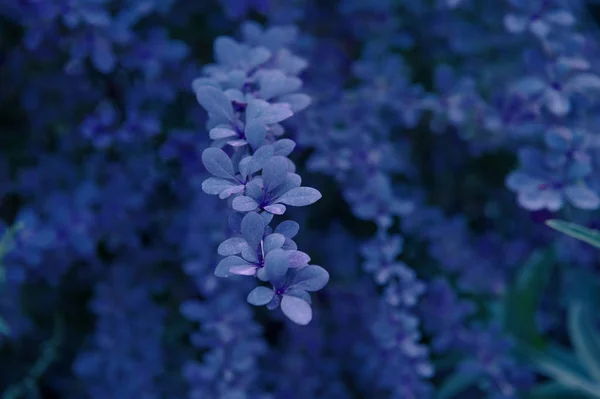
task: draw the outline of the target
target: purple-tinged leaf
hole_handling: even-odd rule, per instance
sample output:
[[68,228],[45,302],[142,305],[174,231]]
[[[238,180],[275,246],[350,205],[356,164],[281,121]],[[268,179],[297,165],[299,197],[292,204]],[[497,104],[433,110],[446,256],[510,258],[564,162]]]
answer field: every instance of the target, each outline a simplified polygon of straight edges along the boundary
[[238,186],[231,187],[222,191],[219,195],[220,200],[221,199],[225,199],[230,197],[231,195],[240,193],[244,191],[245,187],[244,185],[236,185]]
[[256,210],[258,208],[258,204],[255,200],[250,197],[241,195],[242,196],[235,197],[232,202],[232,208],[239,212],[248,212]]
[[296,251],[291,252],[289,256],[289,267],[292,268],[298,268],[302,267],[307,266],[311,259],[309,255],[301,251],[300,251],[294,250]]
[[246,140],[242,139],[237,139],[239,140],[233,140],[227,141],[227,144],[235,148],[240,147],[246,146],[248,144]]
[[297,297],[293,296],[283,295],[281,302],[281,308],[284,314],[293,322],[300,325],[307,325],[312,319],[312,310],[309,304],[305,301]]
[[271,204],[273,205],[268,205],[263,208],[265,211],[274,215],[282,215],[285,213],[286,209],[285,205],[279,204]]
[[237,133],[233,130],[225,128],[220,128],[216,127],[216,128],[211,129],[209,133],[209,137],[214,140],[224,139],[227,138],[236,137]]
[[231,274],[230,269],[234,267],[246,267],[250,264],[243,259],[237,256],[230,256],[221,260],[217,266],[214,273],[218,277],[227,277]]
[[256,274],[256,269],[257,269],[255,265],[247,265],[245,266],[234,266],[230,267],[229,271],[231,274],[238,275],[251,276]]

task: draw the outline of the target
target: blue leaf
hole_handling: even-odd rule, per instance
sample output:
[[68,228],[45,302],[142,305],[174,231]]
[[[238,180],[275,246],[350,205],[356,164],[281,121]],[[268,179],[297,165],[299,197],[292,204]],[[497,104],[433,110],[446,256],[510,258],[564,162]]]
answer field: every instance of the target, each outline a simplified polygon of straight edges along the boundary
[[219,246],[217,250],[219,255],[223,256],[227,256],[239,254],[244,248],[248,246],[246,240],[240,237],[232,237],[222,242]]
[[217,177],[228,179],[232,179],[234,176],[233,165],[230,159],[226,153],[222,150],[217,148],[208,148],[203,151],[202,156],[202,160],[203,164],[208,172]]
[[305,301],[297,297],[293,296],[283,295],[281,302],[281,308],[284,314],[293,322],[300,325],[307,325],[312,319],[312,310],[309,304]]
[[256,287],[248,294],[247,299],[248,303],[256,306],[260,306],[268,304],[273,299],[274,295],[273,290],[263,286]]
[[313,188],[309,187],[297,187],[299,188],[294,188],[288,191],[278,198],[276,202],[294,206],[306,206],[314,203],[322,197],[319,191]]
[[322,289],[326,285],[329,280],[329,273],[323,268],[321,266],[311,265],[298,270],[294,278],[295,283],[294,284],[295,287],[303,289],[307,291],[316,291]]
[[291,94],[283,96],[278,100],[289,104],[293,112],[296,113],[304,109],[310,105],[312,99],[308,95],[299,93],[294,93],[296,94]]
[[279,224],[275,229],[275,232],[281,234],[287,238],[291,239],[297,235],[299,231],[299,225],[297,222],[291,221],[287,220],[289,221],[284,221]]
[[289,255],[287,251],[280,249],[275,249],[268,253],[265,257],[265,263],[264,267],[269,281],[278,281],[282,279],[287,272],[289,265]]
[[196,96],[199,103],[209,114],[217,117],[224,118],[227,120],[232,120],[234,115],[233,107],[230,101],[221,90],[210,86],[199,86],[196,92]]
[[302,86],[302,82],[299,78],[286,76],[281,70],[266,70],[261,73],[259,77],[259,83],[260,89],[258,94],[263,99],[267,100],[296,91]]
[[313,303],[312,302],[310,295],[308,292],[300,288],[296,287],[289,287],[289,288],[285,290],[285,295],[288,296],[296,297],[301,299],[309,304]]
[[262,217],[258,214],[254,212],[250,212],[244,217],[241,222],[241,232],[244,238],[248,243],[251,249],[256,249],[260,243],[263,238],[266,224],[264,222]]
[[309,255],[301,251],[293,250],[290,254],[289,260],[290,264],[290,268],[298,268],[302,267],[307,266],[311,259]]
[[264,123],[269,124],[273,124],[281,122],[294,115],[288,103],[276,103],[271,105],[267,111],[262,115],[261,119]]
[[258,203],[250,197],[241,195],[233,199],[232,204],[233,209],[239,212],[248,212],[253,211],[258,208]]
[[237,133],[233,130],[225,128],[220,128],[216,127],[216,128],[211,129],[209,133],[209,137],[214,140],[225,139],[225,138],[238,137]]
[[263,100],[256,99],[249,101],[246,111],[246,123],[255,122],[260,122],[264,124],[271,124],[278,123],[292,116],[293,112],[288,104],[284,103],[271,104]]
[[289,139],[279,139],[281,140],[277,140],[274,144],[274,151],[273,155],[278,156],[287,156],[292,153],[295,147],[296,147],[296,143],[293,140]]
[[252,149],[256,150],[264,144],[266,135],[266,129],[264,125],[259,121],[255,120],[246,124],[245,129],[245,133],[246,139],[252,148]]
[[203,181],[202,186],[202,190],[207,194],[214,195],[218,195],[223,191],[237,186],[236,184],[230,181],[219,178],[212,177]]
[[288,163],[286,158],[282,156],[275,156],[268,160],[264,165],[262,173],[263,183],[265,187],[265,191],[270,192],[274,189],[283,184],[287,176],[288,170]]
[[273,233],[264,238],[264,243],[263,247],[265,253],[268,253],[275,249],[280,249],[283,245],[285,241],[285,237],[282,235],[278,233]]
[[229,256],[229,257],[222,259],[217,266],[214,273],[218,277],[228,277],[231,273],[231,268],[247,267],[250,265],[247,261],[237,256]]
[[265,211],[270,213],[274,215],[282,215],[285,213],[286,209],[285,205],[279,204],[271,204],[273,205],[268,205],[263,208]]

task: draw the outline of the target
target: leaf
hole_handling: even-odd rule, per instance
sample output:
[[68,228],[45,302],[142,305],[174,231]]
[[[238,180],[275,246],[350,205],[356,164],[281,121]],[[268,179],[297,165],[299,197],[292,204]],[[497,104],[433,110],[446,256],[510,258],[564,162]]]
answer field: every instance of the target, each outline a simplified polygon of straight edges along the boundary
[[290,268],[299,268],[307,266],[311,259],[309,255],[301,251],[295,250],[293,250],[289,256]]
[[293,322],[300,325],[307,325],[312,319],[312,310],[309,304],[305,301],[297,297],[293,296],[283,295],[281,302],[281,308],[284,314]]
[[277,140],[274,144],[274,155],[283,156],[287,156],[292,153],[295,147],[296,147],[296,143],[293,140],[289,139],[279,139],[281,140]]
[[329,280],[329,273],[325,269],[320,266],[315,265],[311,265],[303,268],[298,271],[294,279],[295,283],[294,286],[303,289],[307,291],[316,291],[322,289],[326,285]]
[[293,112],[296,113],[308,107],[311,103],[311,99],[308,95],[300,93],[295,93],[280,97],[279,101],[289,104]]
[[505,295],[504,312],[504,321],[506,329],[523,342],[538,347],[543,346],[543,341],[537,330],[535,322],[535,315],[543,294],[549,282],[555,264],[553,248],[549,248],[543,251],[535,251],[522,267],[517,276],[515,286],[509,289]]
[[280,249],[275,249],[267,254],[265,257],[265,264],[264,266],[267,277],[269,281],[278,281],[282,279],[285,275],[289,267],[289,255],[287,251]]
[[265,126],[257,120],[247,122],[245,129],[245,133],[246,139],[252,148],[255,150],[262,146],[265,142],[266,132]]
[[0,317],[0,335],[8,335],[10,332],[10,330],[8,326],[4,320]]
[[241,222],[241,233],[244,238],[248,243],[252,251],[256,250],[258,246],[263,238],[265,230],[265,224],[262,217],[255,212],[251,212],[244,216]]
[[214,140],[224,139],[227,138],[236,137],[237,133],[234,131],[230,129],[224,128],[212,128],[209,133],[209,137]]
[[294,115],[289,104],[285,103],[276,103],[271,105],[267,111],[260,117],[262,121],[267,124],[273,124],[281,122]]
[[208,148],[203,151],[202,156],[202,160],[203,164],[208,172],[217,177],[228,179],[232,179],[234,176],[233,165],[230,158],[223,150],[216,148]]
[[299,225],[296,221],[284,221],[279,224],[275,229],[275,232],[281,234],[287,238],[291,239],[297,235],[299,231]]
[[569,305],[568,312],[568,329],[570,338],[578,357],[589,373],[596,381],[600,382],[600,332],[595,327],[593,321],[593,315],[582,301],[575,301]]
[[530,389],[525,399],[589,399],[589,396],[583,394],[578,390],[573,389],[556,382],[547,382],[549,383],[539,384]]
[[218,277],[227,277],[231,274],[233,274],[231,271],[232,268],[236,268],[240,271],[240,268],[245,268],[252,264],[237,256],[228,256],[220,261],[217,266],[214,273]]
[[293,206],[306,206],[314,203],[319,200],[322,196],[319,191],[313,188],[309,187],[298,187],[290,190],[285,193],[277,199],[277,202]]
[[274,215],[283,215],[287,209],[284,205],[280,204],[275,204],[271,205],[268,205],[263,208],[265,211],[270,213]]
[[263,286],[256,287],[248,294],[247,299],[248,303],[256,306],[260,306],[268,304],[273,299],[274,295],[273,290]]
[[232,105],[230,101],[221,90],[211,86],[199,86],[196,91],[196,96],[200,105],[211,115],[231,120],[233,119],[234,113]]
[[241,195],[233,199],[232,204],[233,209],[239,212],[248,212],[256,210],[258,206],[258,204],[255,200],[250,197]]
[[553,219],[546,222],[548,226],[560,232],[585,242],[595,247],[600,248],[600,232],[585,227],[577,224],[564,221],[560,220]]
[[264,239],[264,243],[263,248],[266,253],[270,252],[275,249],[280,249],[283,245],[285,241],[285,237],[281,234],[277,233],[274,233],[269,235]]
[[244,248],[248,246],[246,240],[240,237],[232,237],[222,242],[219,246],[217,250],[219,255],[223,256],[227,256],[239,254]]
[[563,360],[547,352],[546,353],[532,348],[522,347],[521,351],[526,357],[540,373],[554,379],[558,382],[565,386],[587,394],[593,398],[600,399],[600,384],[595,384]]
[[480,375],[473,373],[466,373],[462,371],[457,371],[445,378],[437,392],[436,399],[443,399],[460,398],[459,394],[478,382]]
[[286,158],[282,156],[274,156],[266,162],[263,168],[262,173],[263,182],[265,186],[265,191],[270,192],[274,189],[281,185],[285,180],[287,176],[288,170],[288,163]]
[[226,190],[239,186],[234,183],[228,180],[217,178],[212,177],[203,181],[202,186],[202,190],[207,194],[213,195],[217,195]]
[[264,99],[268,100],[281,95],[294,92],[302,86],[302,82],[299,78],[287,76],[280,70],[266,70],[259,76],[259,96]]

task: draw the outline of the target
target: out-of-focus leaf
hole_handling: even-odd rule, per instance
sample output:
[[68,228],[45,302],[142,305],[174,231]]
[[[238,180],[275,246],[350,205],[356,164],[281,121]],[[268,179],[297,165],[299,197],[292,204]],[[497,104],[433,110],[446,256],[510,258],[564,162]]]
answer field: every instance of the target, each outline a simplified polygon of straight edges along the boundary
[[576,301],[569,305],[568,316],[568,325],[569,335],[578,357],[589,373],[596,381],[600,382],[600,333],[595,327],[593,323],[593,315],[586,304],[579,301]]
[[447,377],[442,384],[439,389],[436,395],[436,399],[447,399],[458,398],[460,393],[461,393],[470,387],[476,384],[479,377],[477,374],[469,373],[465,373],[460,371],[456,371],[456,372]]
[[584,394],[577,390],[568,387],[556,382],[550,382],[548,383],[540,384],[531,389],[525,399],[589,399],[591,396]]
[[580,225],[560,220],[549,220],[545,223],[550,227],[574,238],[578,239],[598,248],[600,248],[600,232],[595,230],[590,229]]
[[521,346],[521,351],[531,363],[536,368],[538,372],[551,378],[562,385],[582,393],[586,394],[592,398],[600,399],[600,383],[596,383],[592,381],[569,363],[551,353],[545,351]]
[[542,251],[535,251],[523,266],[518,275],[514,286],[509,289],[505,296],[503,311],[504,323],[506,329],[522,342],[537,348],[542,347],[544,343],[542,337],[538,334],[535,323],[535,315],[543,293],[547,286],[554,268],[554,252],[552,247]]

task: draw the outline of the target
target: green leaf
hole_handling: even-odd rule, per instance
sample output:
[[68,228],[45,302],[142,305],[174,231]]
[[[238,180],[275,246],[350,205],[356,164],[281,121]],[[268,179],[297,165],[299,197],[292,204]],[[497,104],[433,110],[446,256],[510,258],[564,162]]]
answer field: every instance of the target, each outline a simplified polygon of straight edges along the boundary
[[593,323],[593,316],[588,307],[580,301],[576,301],[570,304],[568,311],[568,325],[569,335],[578,357],[589,373],[596,381],[600,382],[600,333],[595,327]]
[[10,331],[9,327],[8,326],[5,321],[1,318],[0,319],[0,335],[8,335]]
[[585,394],[595,399],[600,399],[600,384],[592,381],[585,375],[581,373],[578,369],[573,367],[562,359],[550,353],[522,346],[521,351],[537,370],[538,372],[547,376],[564,386]]
[[577,390],[573,389],[556,382],[545,383],[537,385],[531,389],[525,399],[588,399],[591,397]]
[[479,378],[479,375],[471,373],[466,373],[457,371],[445,379],[441,386],[438,390],[436,395],[436,399],[449,399],[458,397],[458,393],[459,394],[470,387],[476,383]]
[[535,251],[521,269],[516,279],[514,286],[507,290],[504,298],[503,315],[505,329],[522,342],[540,349],[544,344],[544,340],[537,330],[535,322],[535,315],[543,294],[549,282],[555,265],[553,247],[548,249]]
[[598,248],[600,248],[600,232],[595,230],[590,229],[580,225],[560,220],[548,220],[546,223],[548,226],[558,231],[580,240]]

